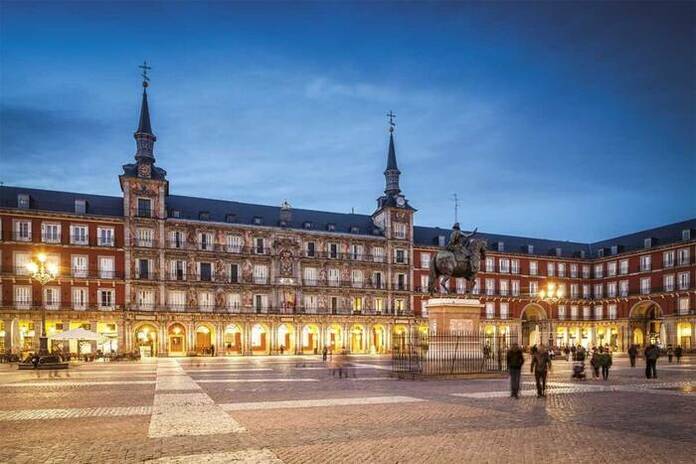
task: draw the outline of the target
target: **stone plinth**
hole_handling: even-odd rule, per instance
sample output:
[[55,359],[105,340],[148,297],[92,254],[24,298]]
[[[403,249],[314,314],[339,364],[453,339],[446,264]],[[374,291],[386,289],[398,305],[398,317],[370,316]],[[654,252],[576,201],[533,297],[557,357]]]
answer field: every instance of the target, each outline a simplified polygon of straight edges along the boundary
[[430,333],[439,335],[463,333],[468,333],[475,334],[479,333],[479,329],[481,309],[484,305],[477,299],[467,298],[430,298],[426,304]]

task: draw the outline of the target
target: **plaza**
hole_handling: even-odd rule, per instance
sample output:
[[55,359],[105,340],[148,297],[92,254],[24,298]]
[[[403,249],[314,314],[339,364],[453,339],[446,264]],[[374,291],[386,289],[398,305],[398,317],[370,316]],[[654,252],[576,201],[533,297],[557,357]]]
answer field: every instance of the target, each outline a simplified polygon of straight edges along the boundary
[[380,356],[354,356],[349,358],[350,377],[339,380],[318,356],[266,357],[194,358],[153,358],[135,362],[81,363],[64,372],[17,371],[7,364],[0,365],[0,390],[3,400],[0,409],[0,462],[22,463],[39,462],[105,463],[136,462],[176,463],[189,462],[297,463],[306,462],[346,463],[535,462],[541,455],[550,462],[694,462],[696,427],[696,360],[685,357],[679,365],[660,358],[657,380],[645,380],[640,359],[637,368],[629,368],[627,358],[617,356],[608,381],[570,381],[570,365],[562,359],[554,362],[546,399],[536,399],[528,362],[523,369],[523,395],[518,401],[508,397],[508,378],[400,380],[392,376],[389,357]]

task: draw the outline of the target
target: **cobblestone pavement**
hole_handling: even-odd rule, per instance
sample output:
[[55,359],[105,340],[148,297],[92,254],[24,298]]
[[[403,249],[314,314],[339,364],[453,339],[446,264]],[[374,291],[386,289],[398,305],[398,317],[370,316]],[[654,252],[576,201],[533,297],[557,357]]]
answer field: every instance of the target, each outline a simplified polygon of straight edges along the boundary
[[517,401],[508,397],[508,379],[400,380],[391,377],[388,359],[376,357],[352,357],[353,371],[348,379],[338,379],[315,357],[271,357],[267,358],[193,358],[146,360],[135,363],[101,363],[79,364],[66,371],[53,373],[16,370],[16,366],[0,365],[0,463],[106,463],[141,462],[168,463],[325,463],[584,462],[694,463],[696,449],[696,359],[686,359],[679,365],[660,360],[657,380],[646,380],[641,366],[632,369],[625,358],[616,358],[609,381],[571,381],[569,363],[555,361],[546,399],[536,399],[531,375],[523,374],[523,397]]

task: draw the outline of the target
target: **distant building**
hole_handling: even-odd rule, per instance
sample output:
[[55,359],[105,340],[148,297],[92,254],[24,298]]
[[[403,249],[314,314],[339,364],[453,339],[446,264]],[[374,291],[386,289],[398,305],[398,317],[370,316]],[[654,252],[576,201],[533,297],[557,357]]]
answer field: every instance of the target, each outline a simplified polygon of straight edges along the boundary
[[[42,306],[47,310],[47,336],[81,326],[102,334],[103,341],[81,345],[81,351],[127,352],[140,351],[143,355],[162,356],[212,352],[219,356],[309,353],[320,352],[324,346],[353,353],[388,353],[410,330],[427,330],[425,305],[430,261],[439,247],[446,245],[449,230],[414,226],[414,209],[402,193],[392,127],[389,135],[385,189],[372,216],[295,209],[286,201],[279,207],[170,195],[166,171],[156,165],[147,94],[144,89],[136,141],[135,163],[125,165],[119,178],[123,196],[113,197],[0,186],[0,349],[26,353],[38,349]],[[512,330],[520,332],[526,345],[542,341],[557,344],[609,344],[625,350],[630,343],[644,344],[651,339],[692,348],[696,337],[695,285],[696,219],[592,244],[551,241],[480,233],[490,247],[475,289],[466,289],[462,280],[451,280],[451,291],[460,295],[470,290],[484,302],[482,331],[490,336]],[[62,269],[58,278],[42,287],[28,277],[25,263],[41,250]],[[69,344],[48,343],[54,350],[78,351],[77,341]],[[548,290],[551,283],[554,299],[542,298],[541,290]]]

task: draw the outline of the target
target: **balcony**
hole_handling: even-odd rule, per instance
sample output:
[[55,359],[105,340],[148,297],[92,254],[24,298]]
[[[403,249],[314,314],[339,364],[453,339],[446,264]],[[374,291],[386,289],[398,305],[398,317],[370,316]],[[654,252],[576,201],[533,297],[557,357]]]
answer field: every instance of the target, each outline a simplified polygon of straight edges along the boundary
[[37,311],[44,308],[51,311],[66,310],[91,311],[109,311],[120,310],[122,307],[118,305],[111,304],[107,305],[103,305],[99,303],[85,304],[87,303],[65,301],[48,305],[37,301],[29,300],[15,300],[8,303],[15,309],[22,310]]
[[136,212],[136,217],[141,218],[153,218],[153,213],[151,209],[149,208],[138,208]]
[[89,241],[88,237],[81,235],[71,235],[70,238],[70,243],[71,245],[82,246],[87,246],[89,245]]
[[50,243],[57,244],[61,243],[61,236],[60,234],[56,234],[44,233],[41,237],[43,243]]
[[154,248],[157,246],[157,242],[155,239],[143,238],[134,238],[131,245],[137,248]]
[[28,242],[32,240],[32,238],[31,233],[26,233],[14,231],[12,237],[14,241],[21,241]]

